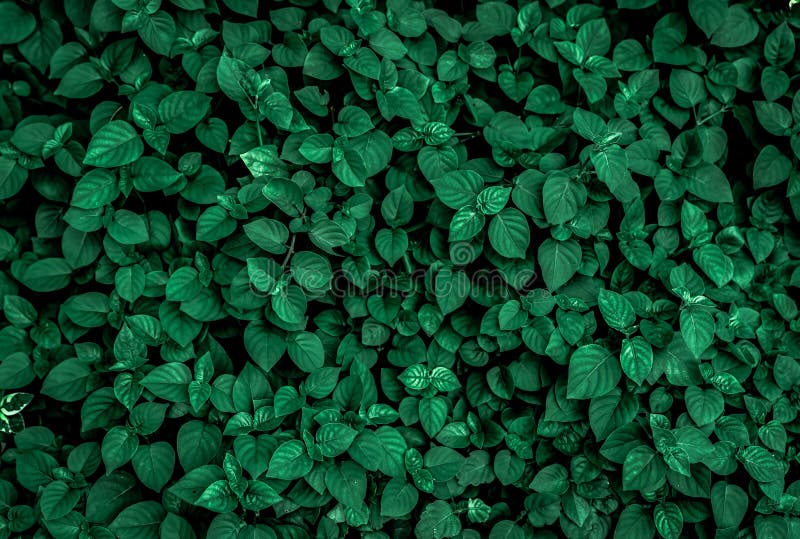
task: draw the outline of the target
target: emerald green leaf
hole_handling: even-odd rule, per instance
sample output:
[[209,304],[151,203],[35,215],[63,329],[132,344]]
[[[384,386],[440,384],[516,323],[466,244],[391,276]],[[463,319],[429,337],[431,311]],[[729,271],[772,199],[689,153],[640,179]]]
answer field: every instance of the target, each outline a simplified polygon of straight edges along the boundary
[[299,440],[291,440],[284,443],[277,448],[270,458],[266,476],[272,478],[289,480],[299,478],[305,476],[312,468],[313,462],[306,452],[305,446]]
[[149,445],[140,445],[133,456],[132,463],[137,476],[145,486],[159,493],[170,479],[174,470],[175,458],[175,452],[171,445],[167,442],[160,441]]
[[8,1],[0,2],[0,18],[4,23],[4,31],[0,39],[0,44],[5,45],[13,44],[21,42],[32,33],[33,33],[36,27],[36,20],[33,14],[20,8],[15,2]]
[[503,210],[491,219],[488,231],[489,239],[494,249],[501,255],[508,258],[525,258],[527,249],[530,243],[530,228],[527,219],[523,213],[514,208],[508,208]]
[[117,426],[108,431],[103,439],[101,450],[102,454],[102,458],[108,474],[116,469],[128,463],[136,452],[139,446],[139,437],[129,429],[121,426]]
[[690,0],[688,4],[688,8],[692,18],[695,23],[706,35],[706,37],[711,37],[722,24],[726,14],[728,5],[727,0]]
[[665,481],[665,474],[666,470],[663,461],[659,455],[649,447],[642,445],[638,445],[625,455],[622,472],[623,488],[626,490],[639,490],[643,492],[650,492],[660,487]]
[[737,457],[742,463],[751,477],[757,481],[762,482],[769,482],[783,479],[785,472],[784,464],[776,457],[767,450],[759,446],[750,446],[741,450]]
[[567,389],[567,397],[573,399],[587,399],[604,395],[617,385],[620,379],[621,373],[619,361],[607,350],[596,344],[588,344],[577,349],[572,355],[569,362],[569,371]]
[[78,359],[72,358],[64,361],[55,366],[48,374],[42,385],[42,393],[52,398],[65,402],[73,402],[85,398],[88,393],[87,386],[90,377],[92,373],[89,367]]
[[778,185],[788,179],[791,168],[791,161],[785,156],[773,145],[767,145],[761,151],[756,159],[753,170],[753,182],[755,188],[763,188]]
[[198,92],[188,91],[171,93],[158,104],[158,113],[161,120],[168,132],[176,134],[184,133],[197,125],[208,112],[211,99],[207,96]]
[[626,505],[626,507],[621,513],[615,529],[614,538],[619,539],[623,537],[632,537],[652,539],[656,532],[652,518],[642,506],[637,504]]
[[736,4],[729,7],[726,12],[721,24],[714,32],[711,40],[711,44],[721,47],[730,48],[741,47],[750,43],[757,37],[759,30],[758,25],[747,8],[741,4]]
[[543,206],[546,219],[549,223],[557,225],[566,223],[573,219],[581,207],[587,202],[587,189],[581,184],[574,181],[566,174],[556,173],[549,176],[543,187]]
[[473,171],[468,170],[448,172],[442,176],[431,181],[432,184],[440,201],[449,207],[457,210],[469,204],[474,204],[477,200],[477,196],[481,191],[483,187],[483,180],[480,175]]
[[171,363],[159,366],[148,373],[140,382],[142,386],[157,396],[165,400],[173,402],[188,402],[188,386],[192,379],[191,371],[186,365],[178,363]]
[[734,484],[730,484],[720,480],[711,487],[711,502],[715,523],[719,529],[735,527],[739,526],[745,515],[748,505],[748,497],[744,490]]
[[446,501],[438,500],[427,505],[415,527],[415,532],[418,537],[430,537],[434,539],[440,539],[454,537],[461,532],[462,526],[459,517]]
[[402,229],[380,229],[375,237],[375,245],[376,249],[382,258],[391,265],[394,265],[397,261],[401,259],[408,249],[409,243],[407,233]]
[[683,339],[692,354],[696,358],[700,358],[713,341],[715,334],[715,325],[714,320],[710,313],[702,309],[702,307],[694,307],[685,309],[680,312],[680,331]]
[[87,149],[83,162],[86,165],[108,168],[116,167],[132,163],[141,157],[144,150],[143,142],[132,126],[127,122],[120,120],[113,120],[99,129],[92,137]]
[[684,518],[679,506],[674,503],[669,502],[656,505],[653,516],[656,529],[661,537],[665,539],[678,539],[681,535],[684,523]]
[[160,524],[166,515],[166,512],[160,503],[152,501],[142,501],[129,506],[122,510],[108,526],[109,531],[121,538],[128,539],[136,539],[144,537],[152,537],[158,534]]
[[48,258],[39,260],[28,266],[21,278],[22,283],[35,292],[53,292],[64,288],[69,285],[73,271],[67,262],[61,258]]
[[635,322],[636,318],[635,312],[630,302],[622,295],[618,293],[604,289],[601,289],[598,294],[598,304],[601,314],[608,325],[614,329],[623,330],[630,327]]
[[400,478],[392,478],[382,492],[380,506],[380,511],[382,516],[393,518],[401,517],[410,514],[417,504],[419,497],[419,492],[413,485]]
[[643,381],[649,376],[653,368],[654,358],[652,347],[642,336],[636,336],[635,337],[623,340],[622,347],[620,354],[620,362],[623,372],[638,385],[642,385]]
[[306,372],[311,372],[322,367],[324,363],[324,349],[321,341],[316,334],[308,332],[298,332],[292,334],[287,341],[287,350],[290,358],[300,369]]
[[551,291],[555,291],[568,282],[578,270],[582,256],[579,244],[574,240],[560,241],[549,238],[541,243],[538,250],[538,261],[542,271],[542,276],[546,285]]
[[324,425],[317,431],[316,436],[317,446],[323,456],[330,457],[335,457],[347,451],[357,434],[353,428],[341,423],[329,423]]
[[700,427],[711,423],[719,417],[723,413],[724,407],[724,401],[721,393],[714,389],[709,389],[705,390],[695,386],[691,386],[686,389],[685,395],[686,407],[690,416]]

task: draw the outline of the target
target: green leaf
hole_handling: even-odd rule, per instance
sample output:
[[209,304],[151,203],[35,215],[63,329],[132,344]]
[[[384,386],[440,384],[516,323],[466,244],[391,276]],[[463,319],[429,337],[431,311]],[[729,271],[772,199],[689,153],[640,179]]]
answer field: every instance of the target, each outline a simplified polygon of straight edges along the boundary
[[436,302],[441,311],[445,315],[455,311],[463,305],[466,301],[470,292],[471,285],[468,277],[466,273],[462,271],[454,271],[449,268],[444,268],[436,274],[434,281],[434,293],[436,298]]
[[77,208],[88,210],[100,208],[114,201],[120,194],[116,177],[108,171],[100,169],[96,169],[90,171],[79,180],[72,193],[71,205]]
[[759,189],[778,185],[788,179],[791,168],[791,161],[784,155],[774,145],[767,145],[761,150],[756,159],[753,170],[753,183],[755,188]]
[[15,2],[9,1],[0,2],[0,21],[3,21],[3,32],[0,36],[0,45],[6,45],[18,43],[22,41],[32,33],[33,33],[36,27],[36,20],[33,14],[20,8]]
[[21,352],[15,352],[8,355],[0,361],[0,389],[16,389],[25,387],[35,379],[35,374],[33,369],[33,365],[27,355]]
[[81,496],[81,491],[78,489],[71,489],[64,481],[54,481],[46,486],[41,494],[39,503],[43,516],[49,520],[61,518],[70,512],[75,507]]
[[695,73],[687,70],[679,69],[675,69],[671,71],[669,82],[670,93],[674,102],[679,106],[685,108],[691,108],[703,102],[706,97],[706,91],[703,78]]
[[642,445],[638,445],[625,455],[622,472],[623,490],[638,490],[642,492],[652,492],[664,484],[666,469],[662,459],[655,451],[649,447]]
[[63,289],[69,285],[73,271],[67,262],[61,258],[48,258],[39,260],[28,266],[21,278],[23,284],[35,292],[51,292]]
[[626,376],[637,384],[641,386],[644,381],[650,374],[653,368],[654,360],[653,350],[649,342],[639,335],[635,337],[623,340],[620,356],[620,362],[622,369]]
[[441,397],[425,397],[419,400],[418,412],[420,421],[425,432],[431,437],[436,436],[443,427],[446,422],[448,410],[448,405],[446,400]]
[[485,215],[491,215],[498,214],[506,205],[509,199],[511,192],[511,188],[491,186],[484,189],[478,194],[476,205],[477,209]]
[[324,366],[324,351],[322,343],[320,339],[316,334],[308,332],[296,332],[291,335],[287,341],[287,349],[290,359],[302,370],[306,372],[311,372]]
[[727,0],[689,0],[688,6],[689,12],[694,22],[706,35],[706,37],[711,37],[722,24],[726,15],[728,4]]
[[142,192],[153,192],[165,189],[175,184],[180,180],[181,174],[176,171],[168,164],[164,161],[160,159],[152,157],[142,157],[131,166],[131,174],[133,178],[133,184],[137,191]]
[[502,256],[509,258],[525,258],[527,249],[530,243],[530,228],[527,219],[523,213],[514,208],[506,208],[493,217],[489,225],[488,234],[493,248]]
[[398,380],[402,382],[407,388],[414,390],[422,390],[428,387],[431,383],[430,375],[426,366],[422,364],[415,364],[408,367],[398,376]]
[[620,362],[606,349],[596,344],[588,344],[577,349],[570,358],[567,388],[567,397],[571,399],[587,399],[604,395],[617,385],[621,377]]
[[674,503],[668,502],[656,505],[653,516],[656,529],[661,537],[665,539],[678,539],[681,535],[684,523],[684,518],[679,506]]
[[234,510],[239,504],[236,494],[232,491],[228,481],[222,480],[217,480],[209,485],[194,502],[194,505],[207,509],[214,512],[223,514]]
[[[290,324],[300,323],[304,319],[307,307],[307,299],[303,291],[299,287],[290,285],[282,289],[277,293],[272,296],[271,302],[272,308],[277,316],[282,320]],[[314,344],[312,337],[305,336],[293,348],[298,358],[309,357],[306,359],[298,359],[303,362],[304,367],[308,365],[308,361],[312,361],[314,366],[320,363],[318,347]]]
[[794,57],[796,47],[794,34],[785,21],[768,35],[764,43],[764,55],[768,62],[775,66],[781,66],[790,62]]
[[329,423],[324,425],[317,431],[316,436],[317,446],[324,457],[335,457],[344,453],[348,449],[358,433],[353,428],[341,423]]
[[103,440],[101,448],[102,458],[108,474],[128,463],[137,451],[139,444],[139,437],[127,427],[117,426],[107,432]]
[[131,302],[135,301],[145,292],[146,278],[145,273],[141,266],[134,265],[120,268],[115,275],[115,287],[119,295],[124,299]]
[[169,488],[169,492],[178,498],[190,504],[194,504],[206,490],[210,485],[223,478],[224,474],[220,467],[215,465],[204,465],[191,469],[185,475]]
[[402,517],[411,513],[418,503],[419,493],[417,489],[410,483],[401,478],[392,478],[384,488],[381,495],[380,508],[381,515],[386,517],[393,518]]
[[313,468],[313,462],[306,452],[305,446],[298,440],[290,440],[282,444],[275,450],[270,459],[267,471],[266,477],[279,479],[290,480],[297,479],[306,475]]
[[655,535],[656,531],[651,517],[647,511],[640,505],[636,504],[632,504],[626,506],[621,513],[615,527],[614,539],[621,539],[625,537],[632,537],[646,539],[652,539]]
[[579,268],[582,257],[580,245],[574,240],[559,241],[548,237],[540,245],[538,251],[538,259],[545,285],[552,291],[559,289],[573,277]]
[[730,484],[720,480],[711,487],[711,503],[714,519],[718,529],[738,527],[742,521],[746,513],[748,505],[748,497],[744,490],[734,484]]
[[122,510],[108,526],[109,531],[115,534],[115,536],[124,539],[140,539],[148,537],[154,537],[158,535],[160,525],[166,514],[165,510],[159,502],[149,501],[144,501],[133,504]]
[[250,90],[248,86],[253,77],[254,72],[244,61],[225,54],[224,54],[220,57],[216,72],[216,77],[219,87],[226,96],[232,100],[238,102],[247,102],[250,98]]
[[407,233],[402,229],[382,229],[378,231],[375,237],[375,247],[381,257],[392,266],[403,257],[409,247],[409,242]]
[[430,537],[434,539],[438,539],[454,537],[461,532],[462,526],[459,517],[446,501],[438,500],[427,505],[421,515],[415,527],[415,532],[418,537]]
[[721,24],[714,32],[710,44],[721,47],[730,48],[741,47],[750,43],[757,37],[759,30],[758,24],[754,19],[745,5],[741,4],[735,4],[727,8]]
[[640,195],[638,187],[632,180],[628,171],[628,158],[625,150],[615,144],[611,144],[591,154],[591,161],[595,168],[599,180],[606,184],[610,192],[621,202],[630,202]]
[[160,441],[147,445],[140,445],[133,456],[132,463],[137,476],[145,486],[159,493],[170,479],[174,471],[175,457],[175,451],[168,442]]
[[178,134],[187,132],[201,121],[208,112],[211,99],[207,96],[198,92],[189,91],[173,92],[159,102],[158,109],[159,117],[169,133]]
[[452,242],[460,242],[469,241],[483,230],[485,222],[485,218],[483,214],[478,211],[476,207],[467,206],[457,211],[450,222],[448,240]]
[[724,253],[720,247],[714,244],[707,244],[693,251],[693,258],[698,265],[717,287],[721,288],[733,279],[734,275],[734,262]]
[[132,126],[127,122],[120,120],[113,120],[100,128],[92,137],[87,148],[83,164],[99,167],[110,168],[117,167],[131,163],[140,158],[144,150],[143,142]]
[[625,330],[634,324],[636,317],[633,307],[629,301],[622,295],[618,293],[604,289],[601,289],[598,294],[598,305],[603,318],[610,327],[619,330]]
[[686,389],[685,395],[686,407],[691,417],[697,425],[702,426],[709,424],[716,420],[723,413],[724,407],[724,401],[720,392],[714,389],[709,389],[705,390],[696,386],[691,386]]
[[730,184],[723,171],[713,164],[705,163],[700,165],[684,169],[681,174],[687,181],[686,187],[689,192],[709,202],[726,203],[733,202],[733,196]]
[[768,482],[782,480],[786,472],[783,463],[776,457],[763,447],[757,446],[750,446],[743,449],[739,452],[738,457],[751,477],[757,481],[762,482]]
[[476,172],[469,170],[455,170],[446,173],[440,177],[431,181],[436,193],[438,199],[450,208],[458,210],[467,205],[476,203],[478,195],[483,188],[483,178]]
[[0,157],[0,200],[5,200],[10,198],[17,194],[23,187],[28,177],[27,169],[20,166],[14,160]]
[[381,214],[388,225],[394,227],[405,225],[411,220],[413,213],[413,200],[404,186],[391,190],[381,204]]
[[169,363],[157,367],[148,373],[139,383],[158,397],[171,402],[179,402],[183,403],[188,402],[188,386],[192,379],[191,371],[186,365],[178,363]]
[[700,358],[713,341],[715,334],[715,325],[714,320],[711,314],[700,307],[692,307],[681,310],[680,315],[680,329],[681,335],[689,350],[695,358]]
[[569,222],[576,216],[579,210],[587,202],[587,189],[581,184],[574,181],[568,175],[561,173],[554,173],[549,176],[543,187],[543,205],[545,217],[550,224],[559,225]]
[[428,377],[432,386],[439,391],[445,392],[454,390],[459,388],[461,385],[456,376],[449,368],[438,366],[432,369],[429,374]]
[[88,366],[76,358],[65,360],[57,365],[49,372],[42,385],[42,393],[50,397],[63,402],[71,402],[78,401],[86,397],[88,393],[87,386],[92,373]]
[[329,468],[325,475],[325,484],[332,496],[338,501],[346,506],[354,508],[360,507],[364,502],[367,490],[367,477],[364,469],[352,462],[343,462],[342,464],[333,466]]
[[269,435],[261,435],[257,437],[248,435],[237,436],[233,443],[236,456],[245,470],[254,478],[259,478],[267,469],[271,458],[277,448],[277,444]]

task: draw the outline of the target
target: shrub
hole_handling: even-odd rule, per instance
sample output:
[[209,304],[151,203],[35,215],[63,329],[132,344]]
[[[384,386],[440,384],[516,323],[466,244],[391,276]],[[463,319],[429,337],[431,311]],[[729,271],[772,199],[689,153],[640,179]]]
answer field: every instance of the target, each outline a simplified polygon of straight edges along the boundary
[[795,42],[800,19],[786,2],[675,0],[457,2],[342,0],[78,0],[0,1],[0,224],[0,350],[0,537],[81,538],[505,538],[800,537],[798,463],[800,227],[800,96]]

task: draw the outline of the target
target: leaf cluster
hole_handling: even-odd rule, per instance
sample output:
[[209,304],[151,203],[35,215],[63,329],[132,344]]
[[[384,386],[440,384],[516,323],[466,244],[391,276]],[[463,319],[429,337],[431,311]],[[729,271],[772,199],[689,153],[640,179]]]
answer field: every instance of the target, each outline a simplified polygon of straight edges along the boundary
[[795,3],[742,0],[496,0],[462,3],[406,0],[0,0],[0,537],[72,538],[464,538],[800,538],[800,311],[800,61],[795,51],[800,19]]

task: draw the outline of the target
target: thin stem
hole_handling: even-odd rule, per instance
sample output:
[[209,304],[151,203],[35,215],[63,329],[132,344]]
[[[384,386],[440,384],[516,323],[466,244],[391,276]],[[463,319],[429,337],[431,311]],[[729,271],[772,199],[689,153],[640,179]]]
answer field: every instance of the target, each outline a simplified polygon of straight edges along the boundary
[[701,120],[697,121],[698,126],[702,125],[709,120],[715,116],[728,110],[727,107],[723,107],[713,113],[712,113]]
[[413,272],[413,266],[409,257],[408,252],[405,252],[402,257],[403,263],[404,263],[405,271],[409,274]]
[[294,252],[295,246],[296,235],[293,234],[290,243],[289,248],[283,262],[281,266],[281,270],[285,270],[286,267],[290,259]]
[[109,117],[109,122],[114,120],[114,119],[119,112],[123,109],[123,106],[121,104],[112,114],[110,118]]

